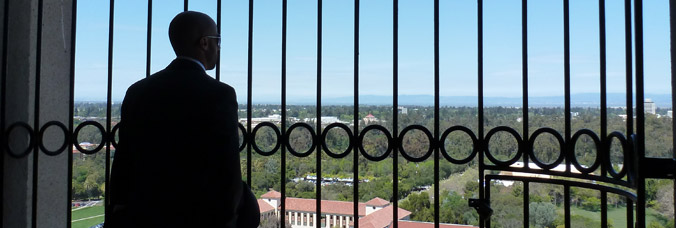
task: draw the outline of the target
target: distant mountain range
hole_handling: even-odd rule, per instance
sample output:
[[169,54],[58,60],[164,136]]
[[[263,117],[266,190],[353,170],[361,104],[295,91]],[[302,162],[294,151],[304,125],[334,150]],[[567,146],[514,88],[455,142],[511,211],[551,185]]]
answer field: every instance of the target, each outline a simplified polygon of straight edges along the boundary
[[[600,99],[599,94],[589,93],[571,94],[571,105],[574,107],[600,107]],[[529,97],[529,107],[564,107],[564,96],[540,96],[538,97]],[[439,99],[441,106],[477,106],[477,96],[441,96]],[[398,101],[400,105],[409,105],[430,106],[434,105],[434,97],[431,95],[400,95]],[[484,97],[484,106],[497,106],[518,107],[522,106],[522,97]],[[359,96],[359,103],[363,105],[392,105],[392,96],[366,95]],[[659,108],[671,108],[671,94],[645,94],[645,99],[651,99]],[[322,105],[353,105],[353,96],[347,96],[345,97],[326,97],[322,98]],[[615,93],[607,93],[607,107],[614,107],[625,106],[626,102],[626,98],[625,94]],[[315,97],[287,97],[287,104],[294,105],[310,105],[315,104]],[[254,99],[255,103],[263,104],[267,103],[276,104],[280,103],[279,97],[272,99],[267,98],[259,99]],[[239,101],[241,103],[246,101]]]

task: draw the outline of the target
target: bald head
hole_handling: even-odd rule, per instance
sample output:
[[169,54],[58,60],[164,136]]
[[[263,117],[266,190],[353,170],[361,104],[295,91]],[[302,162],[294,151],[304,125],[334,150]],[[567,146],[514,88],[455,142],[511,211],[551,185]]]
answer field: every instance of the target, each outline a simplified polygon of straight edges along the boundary
[[214,49],[218,48],[218,39],[214,46],[214,37],[219,37],[215,22],[207,15],[203,13],[192,11],[185,11],[174,17],[169,26],[169,36],[171,44],[177,56],[182,56],[191,57],[196,59],[202,61],[207,69],[212,68],[208,66],[213,59],[209,59],[214,57]]

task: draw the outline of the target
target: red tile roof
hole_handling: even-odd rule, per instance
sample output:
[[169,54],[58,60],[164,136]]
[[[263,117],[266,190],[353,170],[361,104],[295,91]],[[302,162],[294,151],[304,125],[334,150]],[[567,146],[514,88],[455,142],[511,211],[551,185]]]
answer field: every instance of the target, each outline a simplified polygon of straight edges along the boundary
[[[434,228],[434,223],[427,222],[411,221],[399,221],[398,223],[398,227],[401,228]],[[466,225],[448,224],[444,224],[440,223],[438,228],[474,228],[477,226]]]
[[261,195],[260,199],[261,198],[278,199],[281,198],[281,193],[274,190],[272,190],[262,195]]
[[390,202],[381,198],[377,197],[367,202],[366,203],[367,206],[386,206],[390,204]]
[[[371,213],[368,215],[359,219],[359,227],[366,228],[381,228],[386,227],[392,224],[393,212],[393,206],[389,204],[389,206]],[[412,213],[408,211],[400,208],[398,208],[398,220],[408,216]]]
[[[335,214],[353,216],[353,202],[336,201],[326,200],[321,200],[321,212],[325,214]],[[287,197],[286,200],[286,210],[289,211],[316,212],[316,203],[315,199],[308,199]],[[365,203],[359,203],[358,208],[359,212],[359,216],[365,216]]]
[[260,213],[264,213],[275,210],[273,209],[275,208],[268,203],[261,199],[259,199],[257,200],[259,207],[259,208]]

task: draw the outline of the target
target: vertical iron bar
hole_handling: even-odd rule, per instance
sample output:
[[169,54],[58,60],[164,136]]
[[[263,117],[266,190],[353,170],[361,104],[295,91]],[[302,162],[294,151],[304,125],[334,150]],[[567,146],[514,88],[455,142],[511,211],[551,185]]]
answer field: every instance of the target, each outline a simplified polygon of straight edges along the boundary
[[[221,8],[222,2],[221,0],[217,0],[217,25],[218,35],[221,36]],[[216,66],[215,71],[216,80],[219,81],[220,81],[220,69],[221,65],[220,60],[221,58],[220,53],[220,45],[219,47],[219,54],[217,58]]]
[[[0,85],[1,86],[0,107],[0,141],[3,147],[0,151],[4,152],[0,156],[0,169],[4,174],[4,164],[5,152],[9,153],[9,151],[5,151],[5,145],[10,142],[5,141],[5,132],[6,110],[6,90],[7,68],[7,62],[8,53],[7,49],[8,45],[8,26],[9,16],[8,18],[9,10],[9,0],[4,0],[3,17],[3,23],[2,56],[2,73]],[[0,175],[0,194],[4,194],[4,175]],[[4,224],[4,207],[0,207],[0,224]]]
[[564,185],[564,222],[565,228],[571,228],[571,221],[570,206],[571,208],[570,201],[570,186],[568,185]]
[[565,161],[566,166],[565,170],[566,174],[571,172],[571,160],[574,155],[572,148],[568,148],[568,142],[570,142],[571,136],[571,110],[570,77],[570,39],[569,8],[569,0],[563,0],[564,34],[564,104],[564,111],[565,125],[564,136],[565,134],[564,142],[566,142],[564,149],[564,153],[567,155]]
[[[70,69],[69,82],[70,86],[69,91],[69,122],[68,127],[69,136],[65,136],[65,140],[71,139],[74,127],[73,125],[74,123],[73,119],[74,113],[74,104],[75,60],[76,38],[77,0],[72,0],[71,34],[70,39],[71,39],[70,48]],[[72,152],[73,148],[73,143],[69,142],[67,147],[68,151],[66,151],[68,155],[68,169],[67,173],[68,177],[67,182],[67,206],[66,227],[70,228],[72,224],[71,222],[72,218],[71,203],[72,205],[72,182],[73,156]]]
[[[388,142],[391,143],[398,142],[398,115],[397,111],[398,105],[398,0],[393,0],[393,112],[392,137],[394,142]],[[393,146],[392,152],[393,172],[393,195],[392,199],[393,203],[393,221],[394,228],[398,227],[398,179],[399,175],[398,170],[398,159],[399,155],[398,146]]]
[[252,75],[253,39],[253,0],[249,0],[248,31],[248,43],[247,84],[247,135],[246,139],[247,147],[247,184],[251,186],[251,176],[252,155],[251,146],[254,139],[253,138],[251,125],[252,113]]
[[[287,0],[282,0],[282,35],[281,60],[281,120],[282,118],[281,125],[282,139],[277,139],[283,142],[287,142],[288,136],[286,129],[286,114],[287,116],[286,107],[286,91],[287,69],[286,67],[287,63],[286,59],[287,47]],[[285,224],[285,211],[286,187],[286,146],[281,146],[281,206],[280,210],[279,217],[280,224]]]
[[440,107],[439,98],[439,81],[439,43],[439,0],[434,0],[434,82],[434,91],[435,89],[434,101],[435,105],[434,110],[434,138],[436,143],[429,142],[434,149],[434,227],[439,228],[440,216],[440,205],[439,182],[440,177],[439,172],[439,146],[443,146],[443,142],[440,142],[439,135],[440,128],[439,117],[439,105]]
[[[479,200],[486,200],[488,204],[490,202],[487,196],[485,198],[484,179],[484,147],[483,149],[484,141],[484,124],[483,79],[483,0],[477,0],[477,73],[478,81],[477,85],[478,89],[478,130],[479,146],[482,147],[478,149],[479,177]],[[479,223],[482,228],[490,225],[490,223],[486,224],[484,223],[485,217],[481,214],[479,214]]]
[[[42,40],[43,0],[38,0],[37,22],[36,55],[36,59],[35,68],[36,68],[34,108],[34,131],[32,137],[37,138],[40,125],[39,119],[40,115],[40,101],[41,79],[41,54]],[[37,227],[38,185],[38,179],[39,169],[38,164],[39,152],[40,150],[38,146],[40,140],[34,140],[33,168],[32,199],[32,226],[33,228]]]
[[[605,7],[605,0],[599,0],[599,35],[600,57],[600,115],[601,127],[600,131],[602,146],[601,156],[603,161],[601,167],[601,176],[607,176],[607,168],[613,168],[610,159],[610,146],[608,145],[607,132],[607,122],[606,77],[606,42]],[[607,202],[607,192],[601,190],[601,227],[608,227]]]
[[[523,141],[528,142],[529,135],[528,126],[528,85],[528,36],[527,25],[528,21],[527,16],[527,0],[522,0],[521,4],[522,10],[521,8],[522,43],[522,107],[522,113],[523,119],[522,123],[523,133],[522,133]],[[529,227],[529,182],[525,181],[523,182],[524,188],[523,193],[523,221],[524,227]],[[522,149],[524,152],[523,156],[524,164],[524,168],[529,169],[529,156],[528,158],[529,151],[528,144],[524,143]]]
[[[104,136],[102,141],[106,143],[105,151],[106,155],[105,174],[105,185],[109,187],[110,169],[110,146],[111,120],[112,98],[112,86],[113,64],[113,52],[114,32],[114,0],[110,0],[109,15],[109,19],[108,62],[107,94],[106,126],[106,133]],[[108,217],[107,211],[109,203],[109,191],[105,191],[105,205],[106,215],[104,218],[104,222]]]
[[601,139],[603,147],[602,151],[602,158],[603,162],[601,168],[601,175],[605,177],[607,174],[607,169],[613,166],[606,167],[606,165],[611,165],[610,160],[610,154],[609,147],[606,148],[607,138],[607,97],[606,93],[607,91],[606,78],[607,74],[606,71],[607,67],[606,62],[606,40],[605,5],[605,0],[599,0],[599,35],[600,57],[600,115],[601,127],[600,131]]
[[188,11],[188,1],[190,0],[184,0],[184,11]]
[[523,181],[524,188],[523,189],[523,227],[530,227],[529,222],[529,182],[527,181]]
[[148,0],[147,19],[147,38],[146,59],[146,77],[150,77],[151,54],[151,50],[152,26],[152,0]]
[[602,190],[601,193],[601,227],[608,227],[608,223],[607,208],[607,192]]
[[[523,117],[522,126],[523,130],[522,137],[524,142],[528,142],[529,135],[528,126],[529,121],[528,120],[528,79],[528,56],[527,15],[527,0],[522,0],[522,11],[521,9],[522,17],[522,71],[522,113]],[[524,166],[528,170],[528,156],[529,152],[527,143],[524,143],[524,148],[521,148],[523,152]],[[523,206],[528,207],[527,204]]]
[[643,42],[643,15],[642,0],[634,0],[634,4],[635,48],[635,56],[636,60],[635,64],[636,96],[636,113],[637,117],[636,128],[636,146],[638,157],[637,156],[638,161],[636,169],[638,178],[637,183],[637,222],[639,228],[645,227],[646,200],[645,195],[645,179],[641,170],[641,162],[645,156],[645,130],[644,126],[645,122],[644,107],[644,93]]
[[[317,85],[316,105],[317,103],[316,111],[317,137],[316,141],[319,141],[321,134],[321,122],[322,124],[321,117],[321,89],[322,81],[321,83],[322,75],[322,32],[322,0],[317,0],[317,81]],[[321,147],[317,145],[316,150],[316,167],[317,171],[316,194],[316,215],[320,216],[321,219],[321,184],[322,180],[321,163]],[[315,225],[319,228],[321,224],[321,220]]]
[[[486,190],[484,194],[485,194],[485,198],[486,202],[490,205],[490,188],[490,180],[488,180],[488,184],[486,184],[485,189]],[[485,219],[485,223],[483,218],[481,218],[480,223],[480,227],[491,227],[491,224],[490,217]],[[485,225],[481,225],[482,223]],[[481,217],[481,213],[480,216]]]
[[628,197],[626,197],[627,206],[626,210],[627,210],[626,214],[627,222],[627,226],[628,228],[635,227],[634,224],[634,202]]
[[[670,44],[671,48],[670,52],[671,62],[671,91],[672,107],[676,107],[676,64],[673,62],[676,58],[676,51],[674,47],[676,47],[676,2],[673,0],[669,0],[670,24]],[[676,145],[676,122],[672,121],[672,145]],[[676,159],[676,151],[674,151],[672,155]],[[676,181],[674,181],[673,186],[676,191]],[[676,192],[675,190],[673,196],[676,200]],[[674,201],[673,207],[676,208],[676,201]],[[676,219],[676,212],[673,219]],[[673,118],[673,112],[672,115]]]
[[[353,84],[353,92],[354,106],[353,121],[354,125],[352,142],[356,142],[359,135],[359,54],[359,4],[360,4],[359,0],[354,0],[354,35],[353,46],[354,44],[353,53],[353,77],[354,75]],[[359,174],[358,170],[359,160],[359,147],[358,143],[353,143],[352,154],[353,152],[353,217],[353,223],[355,228],[359,227],[358,217],[359,219]]]
[[[626,129],[626,134],[630,137],[634,133],[633,118],[633,66],[632,39],[631,4],[631,0],[625,0],[624,4],[625,16],[625,66],[626,88],[626,106],[627,114]],[[628,178],[632,178],[630,174]],[[633,182],[631,179],[628,181]]]

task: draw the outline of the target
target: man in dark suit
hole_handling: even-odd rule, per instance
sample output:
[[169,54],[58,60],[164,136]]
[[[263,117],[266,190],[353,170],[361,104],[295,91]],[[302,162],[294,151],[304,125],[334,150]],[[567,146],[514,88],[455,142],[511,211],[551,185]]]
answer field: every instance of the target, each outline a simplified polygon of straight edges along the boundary
[[118,146],[112,166],[108,211],[106,227],[255,227],[259,224],[259,211],[256,199],[248,188],[241,180],[236,95],[233,88],[208,76],[204,71],[214,68],[219,58],[220,38],[214,21],[203,13],[189,11],[178,14],[172,21],[169,28],[169,37],[177,58],[163,70],[135,83],[128,89],[122,105]]

